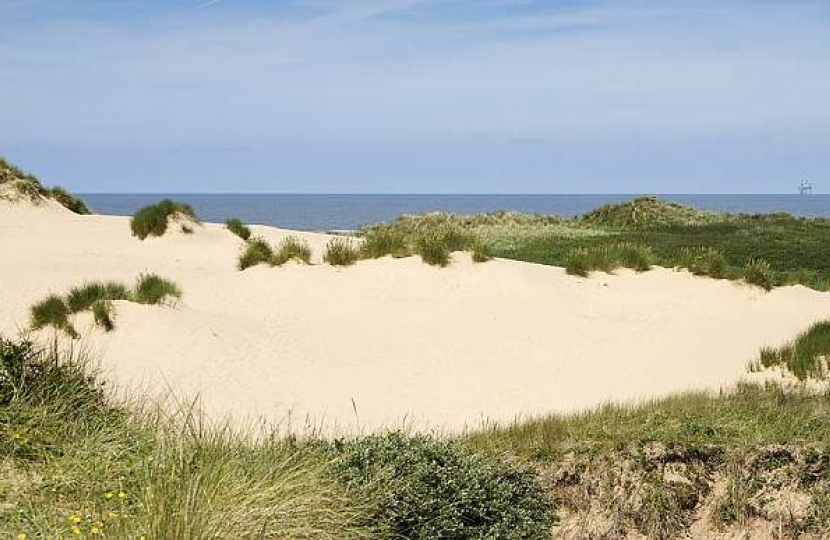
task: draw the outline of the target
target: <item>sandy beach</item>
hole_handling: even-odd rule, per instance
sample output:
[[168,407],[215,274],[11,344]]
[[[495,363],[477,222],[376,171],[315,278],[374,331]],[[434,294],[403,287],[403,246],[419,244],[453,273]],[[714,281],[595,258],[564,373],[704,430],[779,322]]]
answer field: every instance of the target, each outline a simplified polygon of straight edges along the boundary
[[275,243],[291,233],[308,241],[314,252],[313,265],[260,266],[241,272],[235,266],[242,241],[219,224],[206,224],[189,235],[176,232],[142,242],[131,236],[128,217],[76,215],[51,202],[40,206],[0,203],[0,331],[10,337],[27,328],[30,305],[52,292],[61,294],[87,280],[133,281],[141,272],[155,272],[180,284],[184,294],[179,304],[167,308],[116,301],[116,330],[106,334],[82,315],[74,319],[84,344],[94,351],[106,376],[119,388],[139,388],[184,397],[199,394],[208,415],[287,422],[297,430],[309,425],[339,432],[369,431],[391,425],[450,431],[548,413],[580,410],[611,401],[635,401],[691,389],[718,389],[748,376],[747,365],[764,345],[780,345],[814,322],[830,317],[830,295],[798,286],[777,288],[770,292],[734,282],[695,277],[685,271],[658,268],[640,275],[628,270],[582,278],[567,275],[561,268],[498,259],[475,265],[467,254],[455,253],[449,268],[429,267],[417,257],[369,260],[342,269],[320,263],[329,236],[252,225],[253,232]]

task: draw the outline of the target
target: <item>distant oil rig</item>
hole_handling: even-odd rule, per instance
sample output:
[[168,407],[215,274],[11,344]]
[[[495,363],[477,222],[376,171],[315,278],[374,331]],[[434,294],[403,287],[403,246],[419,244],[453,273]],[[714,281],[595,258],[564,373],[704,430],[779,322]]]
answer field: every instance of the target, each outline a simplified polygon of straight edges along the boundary
[[800,195],[809,195],[813,193],[813,187],[812,183],[806,180],[802,180],[799,184],[798,190]]

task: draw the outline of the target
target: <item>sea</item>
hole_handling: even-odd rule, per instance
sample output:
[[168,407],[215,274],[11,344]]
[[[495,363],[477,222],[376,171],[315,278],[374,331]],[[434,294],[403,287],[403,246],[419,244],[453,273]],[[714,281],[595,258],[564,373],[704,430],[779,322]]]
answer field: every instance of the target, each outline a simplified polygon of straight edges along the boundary
[[[635,194],[355,194],[118,194],[90,193],[81,195],[98,214],[130,215],[140,207],[168,198],[191,204],[202,220],[208,222],[224,222],[227,218],[236,217],[247,223],[270,225],[283,228],[310,231],[329,231],[354,230],[366,225],[392,220],[401,215],[437,211],[467,214],[480,212],[509,211],[552,214],[568,217],[582,214],[607,203],[623,202],[642,195]],[[706,210],[733,213],[760,213],[785,212],[804,217],[830,217],[830,194],[793,195],[782,194],[665,194],[657,197]]]

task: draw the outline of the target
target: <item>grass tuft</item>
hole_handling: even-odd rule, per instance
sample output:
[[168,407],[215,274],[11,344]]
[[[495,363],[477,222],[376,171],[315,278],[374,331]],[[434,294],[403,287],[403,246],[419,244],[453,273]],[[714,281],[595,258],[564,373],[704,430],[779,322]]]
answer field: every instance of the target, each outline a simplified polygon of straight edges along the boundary
[[597,270],[610,273],[618,268],[629,268],[639,272],[646,271],[651,268],[655,257],[650,247],[627,242],[624,243],[575,248],[570,251],[565,259],[565,270],[570,274],[585,277],[592,271]]
[[410,251],[406,243],[404,235],[394,229],[383,227],[379,227],[362,232],[364,240],[360,248],[361,257],[367,259],[371,259],[383,257],[389,255],[397,258],[409,256]]
[[97,302],[103,300],[126,300],[130,299],[131,294],[125,285],[117,282],[86,282],[82,286],[72,288],[66,298],[66,303],[71,313],[76,313],[88,310]]
[[708,276],[717,279],[725,278],[728,268],[728,263],[725,257],[718,250],[708,247],[696,247],[694,248],[686,247],[681,249],[678,262],[677,267],[688,269],[693,274],[699,276]]
[[274,256],[273,250],[269,243],[264,238],[254,238],[244,243],[237,265],[240,270],[244,270],[250,267],[265,263],[270,263]]
[[297,238],[293,236],[287,236],[281,243],[278,249],[274,254],[270,262],[275,266],[280,266],[292,260],[298,261],[307,264],[311,264],[311,250],[306,241]]
[[102,328],[107,332],[114,330],[114,311],[112,302],[110,300],[102,299],[94,302],[91,307],[95,324],[96,324]]
[[53,294],[31,307],[31,327],[36,330],[51,326],[57,329],[62,330],[74,338],[78,336],[76,331],[69,321],[70,310],[62,297]]
[[754,257],[747,262],[743,269],[743,279],[750,284],[756,285],[768,291],[773,287],[773,278],[771,268],[768,262]]
[[92,212],[85,202],[80,198],[72,194],[60,186],[56,186],[49,190],[49,196],[60,204],[74,213],[84,215],[92,214]]
[[791,341],[777,349],[768,347],[763,348],[760,353],[759,364],[765,368],[779,366],[789,371],[800,380],[804,380],[808,378],[826,378],[828,374],[828,363],[830,359],[830,322],[826,321],[817,323]]
[[165,199],[156,204],[143,207],[134,213],[130,223],[132,234],[142,240],[150,236],[162,236],[167,230],[168,224],[168,220],[176,215],[181,215],[194,221],[198,222],[198,218],[190,205]]
[[352,240],[342,237],[330,239],[327,245],[323,258],[324,261],[334,266],[348,266],[353,264],[360,259],[360,250],[354,244]]
[[231,232],[239,237],[244,240],[249,240],[251,236],[251,231],[249,227],[245,225],[242,221],[236,218],[231,218],[226,221],[226,228]]
[[493,259],[492,253],[488,247],[482,243],[476,242],[472,248],[472,258],[473,262],[478,263],[482,263],[487,262]]
[[133,300],[138,303],[154,305],[167,303],[182,297],[181,289],[174,283],[155,274],[142,274],[137,280],[133,296]]

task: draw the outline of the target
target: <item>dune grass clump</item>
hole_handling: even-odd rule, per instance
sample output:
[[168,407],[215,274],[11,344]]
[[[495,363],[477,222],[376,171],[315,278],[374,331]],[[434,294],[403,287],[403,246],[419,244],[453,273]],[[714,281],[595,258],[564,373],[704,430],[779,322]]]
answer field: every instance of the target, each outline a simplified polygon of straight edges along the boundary
[[150,236],[160,236],[164,235],[168,227],[168,220],[177,215],[183,216],[196,222],[199,221],[192,207],[187,204],[173,201],[168,199],[165,199],[156,204],[143,207],[134,213],[130,223],[132,234],[142,240]]
[[270,264],[274,257],[274,253],[272,248],[268,242],[262,238],[254,238],[244,243],[237,265],[240,270],[244,270],[250,267],[265,263]]
[[311,250],[307,242],[299,239],[293,236],[287,236],[281,243],[279,247],[272,257],[271,264],[275,266],[280,266],[292,260],[307,264],[311,264]]
[[226,228],[231,232],[239,237],[244,240],[249,240],[251,236],[251,229],[240,220],[236,218],[231,218],[226,221]]
[[417,240],[416,247],[416,251],[424,262],[430,265],[444,267],[448,265],[450,261],[450,251],[441,235],[432,233],[434,234],[424,234]]
[[336,466],[340,477],[347,485],[365,494],[370,503],[369,514],[371,521],[384,525],[391,537],[428,539],[433,538],[547,538],[555,518],[552,505],[532,471],[498,459],[476,454],[455,441],[422,435],[409,435],[393,432],[335,443]]
[[363,242],[360,248],[361,257],[367,259],[371,259],[383,257],[389,255],[398,258],[409,256],[410,252],[403,234],[392,228],[378,227],[363,232]]
[[63,331],[73,337],[78,337],[77,332],[69,321],[70,310],[63,298],[57,295],[52,294],[45,299],[31,307],[31,325],[32,329],[37,330],[50,326]]
[[826,321],[817,323],[780,348],[762,348],[758,363],[765,368],[779,366],[789,371],[800,380],[804,380],[808,378],[826,378],[828,374],[828,362],[830,362],[830,322]]
[[360,258],[360,251],[350,239],[341,237],[331,239],[328,243],[323,258],[324,261],[334,266],[348,266],[357,262]]
[[107,332],[114,330],[114,310],[112,302],[110,300],[102,299],[94,302],[91,307],[95,324],[102,328]]
[[580,219],[584,222],[589,224],[619,228],[645,228],[657,226],[676,225],[690,225],[710,223],[719,219],[719,215],[669,201],[664,201],[652,196],[637,198],[629,202],[607,204],[583,215]]
[[692,274],[700,276],[708,276],[717,279],[725,278],[729,266],[727,260],[720,251],[709,247],[698,247],[692,248],[686,247],[681,250],[677,266],[688,269]]
[[67,191],[67,190],[59,186],[55,186],[49,190],[49,196],[63,206],[76,214],[87,215],[91,214],[93,212],[83,200]]
[[125,285],[117,282],[86,282],[82,286],[72,288],[66,297],[66,303],[71,313],[76,313],[88,310],[97,302],[101,301],[124,300],[129,300],[132,294]]
[[772,289],[773,285],[773,276],[769,263],[761,259],[753,258],[748,261],[743,268],[742,275],[743,279],[748,283],[758,286],[768,291]]
[[624,243],[575,248],[568,253],[565,259],[565,269],[568,274],[585,277],[592,271],[598,270],[609,273],[618,268],[628,268],[639,272],[648,271],[652,267],[655,257],[650,247],[628,242]]
[[157,275],[152,273],[140,275],[136,283],[134,291],[132,295],[132,300],[138,303],[154,305],[159,304],[164,304],[179,299],[182,295],[181,290],[176,284]]
[[493,259],[492,253],[489,248],[482,243],[476,242],[472,248],[472,258],[473,262],[478,263],[488,262]]

